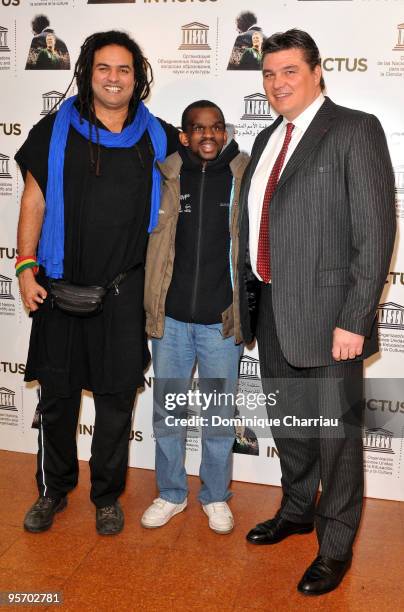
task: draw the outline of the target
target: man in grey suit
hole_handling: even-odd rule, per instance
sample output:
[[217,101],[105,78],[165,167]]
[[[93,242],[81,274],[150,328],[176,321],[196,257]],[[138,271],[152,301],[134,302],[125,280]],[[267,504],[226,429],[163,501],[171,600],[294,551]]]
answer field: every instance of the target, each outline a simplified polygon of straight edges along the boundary
[[[272,418],[295,414],[339,419],[336,431],[318,426],[305,435],[302,428],[272,428],[280,456],[283,496],[280,509],[274,518],[258,524],[246,537],[254,544],[274,544],[293,534],[310,533],[315,525],[319,544],[318,555],[303,575],[297,589],[304,594],[322,594],[337,587],[351,564],[353,542],[359,525],[363,494],[363,465],[360,421],[362,404],[363,360],[378,351],[375,313],[389,267],[395,233],[394,178],[385,137],[379,121],[372,115],[338,106],[322,93],[324,89],[319,51],[314,41],[307,33],[295,29],[272,35],[263,45],[263,82],[269,103],[280,116],[274,123],[259,134],[253,146],[251,161],[245,172],[240,197],[240,310],[244,340],[248,343],[257,337],[264,391],[273,391],[273,379],[282,380],[281,396],[276,408],[269,408]],[[316,502],[320,481],[322,488],[321,498]]]

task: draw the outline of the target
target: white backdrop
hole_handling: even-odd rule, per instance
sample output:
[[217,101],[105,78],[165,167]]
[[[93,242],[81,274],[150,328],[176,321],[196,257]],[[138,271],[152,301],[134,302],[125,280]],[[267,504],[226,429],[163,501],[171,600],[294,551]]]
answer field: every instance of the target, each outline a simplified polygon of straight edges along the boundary
[[[328,95],[337,103],[377,114],[385,130],[396,174],[398,230],[404,224],[404,0],[376,0],[326,1],[294,0],[281,2],[226,0],[137,0],[118,3],[88,3],[84,0],[0,0],[0,83],[1,89],[0,146],[0,448],[17,451],[36,452],[36,431],[30,428],[36,401],[36,386],[23,383],[24,364],[28,345],[30,322],[20,300],[14,270],[17,222],[22,180],[13,158],[32,126],[67,87],[72,70],[25,70],[32,37],[31,20],[40,13],[46,15],[57,37],[66,44],[73,66],[83,39],[95,30],[122,29],[128,31],[140,45],[153,66],[155,79],[148,105],[155,114],[176,125],[186,104],[201,98],[214,100],[224,111],[227,122],[233,126],[242,149],[249,152],[255,135],[275,118],[265,102],[259,71],[226,70],[237,33],[234,19],[241,11],[252,11],[265,35],[295,27],[307,30],[314,37],[321,51]],[[404,500],[404,393],[398,379],[404,374],[404,246],[399,247],[398,241],[378,313],[382,352],[367,363],[366,377],[392,379],[385,385],[369,386],[366,394],[364,440],[367,496]],[[279,485],[279,459],[272,439],[259,439],[255,444],[250,432],[249,454],[234,453],[234,479]],[[145,390],[138,398],[130,452],[130,466],[153,468],[154,446],[151,421],[151,369],[146,373]],[[90,394],[83,401],[79,432],[79,458],[89,458],[94,414]],[[259,390],[259,367],[257,352],[245,354],[241,367],[241,385],[245,392]],[[198,473],[199,441],[193,437],[188,443],[187,466],[189,473]]]

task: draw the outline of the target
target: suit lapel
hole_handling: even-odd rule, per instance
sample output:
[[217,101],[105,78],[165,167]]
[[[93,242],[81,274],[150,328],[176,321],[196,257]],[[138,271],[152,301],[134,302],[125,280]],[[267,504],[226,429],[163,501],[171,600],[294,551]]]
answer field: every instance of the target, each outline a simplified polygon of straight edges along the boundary
[[290,178],[299,167],[309,156],[313,150],[317,147],[324,136],[327,132],[335,115],[335,104],[327,97],[320,108],[301,139],[286,165],[277,184],[276,191]]
[[251,159],[250,170],[251,178],[254,173],[258,163],[265,148],[271,136],[276,129],[282,121],[283,119],[280,115],[269,128],[265,138],[262,139],[262,141],[257,149]]

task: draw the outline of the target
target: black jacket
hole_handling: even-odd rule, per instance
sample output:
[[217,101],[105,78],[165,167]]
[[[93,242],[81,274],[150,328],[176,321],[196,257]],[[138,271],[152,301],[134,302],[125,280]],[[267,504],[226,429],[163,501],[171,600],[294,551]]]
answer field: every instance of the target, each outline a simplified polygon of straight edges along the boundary
[[166,301],[166,315],[180,321],[207,324],[222,322],[222,313],[232,302],[233,297],[230,275],[229,254],[230,248],[229,209],[233,179],[229,164],[240,152],[236,142],[232,141],[216,160],[205,163],[186,148],[182,147],[179,152],[183,161],[180,179],[181,186],[180,211],[176,233],[174,270]]

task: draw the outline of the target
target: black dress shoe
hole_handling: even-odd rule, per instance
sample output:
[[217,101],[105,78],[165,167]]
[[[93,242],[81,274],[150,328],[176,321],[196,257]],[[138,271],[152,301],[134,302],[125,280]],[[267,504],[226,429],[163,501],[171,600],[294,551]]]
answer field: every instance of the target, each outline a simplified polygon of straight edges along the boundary
[[99,508],[96,509],[96,526],[97,532],[101,535],[114,535],[120,533],[124,526],[124,515],[118,500],[114,504]]
[[340,583],[351,565],[351,557],[345,561],[336,560],[319,555],[307,569],[297,587],[299,592],[309,595],[318,595],[326,593],[335,589]]
[[291,535],[298,534],[306,534],[312,532],[314,528],[313,523],[297,523],[278,517],[277,517],[258,524],[248,533],[246,537],[249,542],[256,544],[274,544],[279,542]]
[[48,530],[52,525],[55,514],[63,510],[67,504],[67,497],[57,498],[57,499],[45,496],[40,496],[26,514],[24,521],[24,528],[28,531],[34,533],[42,532]]

